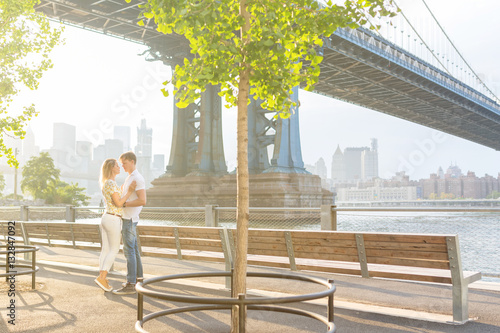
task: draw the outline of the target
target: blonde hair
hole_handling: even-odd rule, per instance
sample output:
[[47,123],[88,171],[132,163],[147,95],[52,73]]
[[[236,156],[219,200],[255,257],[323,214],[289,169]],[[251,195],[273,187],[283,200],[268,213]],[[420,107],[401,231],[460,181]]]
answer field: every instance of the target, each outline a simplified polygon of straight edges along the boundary
[[102,189],[106,181],[111,178],[112,174],[112,171],[113,167],[118,163],[117,159],[109,158],[104,161],[102,165],[101,170],[99,181],[101,188]]

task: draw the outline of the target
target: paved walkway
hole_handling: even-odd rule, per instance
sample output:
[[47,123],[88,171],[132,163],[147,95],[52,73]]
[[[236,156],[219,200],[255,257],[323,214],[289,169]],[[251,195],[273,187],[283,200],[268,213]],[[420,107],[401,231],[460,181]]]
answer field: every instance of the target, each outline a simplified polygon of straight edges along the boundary
[[[37,256],[40,268],[37,278],[37,290],[31,291],[30,276],[19,276],[16,281],[15,314],[15,325],[9,324],[8,309],[11,299],[6,282],[0,281],[0,332],[24,332],[28,333],[71,332],[99,333],[114,332],[122,333],[135,331],[137,295],[119,296],[104,292],[93,283],[98,271],[98,251],[78,250],[56,247],[41,247]],[[488,283],[475,283],[469,294],[469,314],[478,318],[463,325],[453,325],[445,322],[451,320],[451,288],[447,286],[381,280],[335,275],[335,323],[339,332],[346,333],[368,332],[373,333],[420,332],[500,332],[500,285]],[[205,311],[188,313],[156,319],[145,324],[145,328],[151,332],[229,332],[230,315],[228,311]],[[314,320],[289,314],[249,311],[247,332],[326,332],[325,326]],[[224,270],[224,264],[206,262],[173,260],[161,258],[144,257],[145,278],[179,273]],[[227,296],[223,278],[202,278],[160,284],[158,289],[184,294],[206,296]],[[300,282],[264,279],[248,279],[249,293],[261,295],[299,294],[322,289]],[[116,288],[123,282],[126,269],[123,255],[119,254],[109,281]],[[145,298],[145,313],[174,307],[174,304],[159,300]],[[326,300],[297,305],[301,308],[326,315]],[[264,271],[283,272],[283,270],[249,267],[249,271]],[[323,273],[300,273],[314,276],[327,277]]]

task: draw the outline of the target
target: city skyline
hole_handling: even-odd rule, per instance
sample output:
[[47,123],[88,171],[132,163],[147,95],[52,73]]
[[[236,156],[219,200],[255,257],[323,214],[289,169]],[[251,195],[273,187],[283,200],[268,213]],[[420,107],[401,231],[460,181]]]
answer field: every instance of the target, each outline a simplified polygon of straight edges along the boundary
[[[137,140],[131,140],[132,133],[136,133],[136,131],[130,131],[134,125],[129,126],[113,126],[111,137],[106,139],[105,141],[121,140],[123,144],[123,149],[119,150],[120,152],[129,150],[133,151],[138,144]],[[474,170],[462,170],[460,165],[451,160],[448,164],[436,165],[435,170],[420,178],[409,178],[412,180],[427,179],[433,174],[439,174],[439,170],[444,171],[453,167],[459,167],[464,176],[469,172],[474,172],[479,177],[487,175],[497,177],[500,173],[500,168],[497,173],[489,174],[479,174]],[[320,175],[324,172],[314,172],[313,169],[321,159],[325,163],[326,173],[326,177],[321,177],[324,179],[332,179],[331,169],[327,165],[331,165],[334,153],[329,159],[321,156],[317,160],[310,163],[305,163],[306,169],[311,172]],[[30,133],[29,140],[30,140],[29,151],[31,154],[31,146],[38,146],[38,152],[44,151],[48,151],[55,148],[60,148],[62,138],[58,138],[52,137],[52,145],[45,147],[40,147],[37,143],[36,135]],[[350,150],[370,150],[370,144],[373,150],[373,139],[378,149],[377,138],[371,138],[368,144],[357,147],[351,146],[342,148],[339,144],[336,149],[340,148],[341,151]],[[76,151],[85,150],[88,148],[78,148],[78,143],[87,143],[87,141],[78,140],[76,135],[74,139],[77,144]],[[103,146],[106,142],[95,145],[91,142],[93,151],[96,156],[96,150]],[[66,123],[53,123],[53,125],[67,125],[75,127],[76,133],[79,134],[78,126]],[[143,118],[140,123],[134,126],[137,130],[146,125]],[[394,174],[387,177],[379,174],[378,178],[385,179],[389,179],[397,174]],[[152,154],[152,150],[148,152],[151,154],[151,163],[156,161],[152,158],[156,155],[164,155],[162,154]],[[168,156],[165,156],[164,170],[166,166]],[[123,134],[123,130],[128,130],[128,136]],[[120,155],[117,149],[114,155]],[[370,179],[370,177],[363,177],[364,180]],[[55,131],[50,132],[54,135]]]
[[[112,126],[128,126],[139,123],[141,118],[146,118],[154,129],[153,154],[164,154],[168,163],[172,133],[172,99],[163,97],[161,92],[162,82],[170,76],[170,69],[158,62],[148,62],[138,55],[144,50],[144,46],[68,26],[65,33],[66,44],[57,48],[53,54],[54,68],[48,71],[42,79],[39,90],[22,94],[19,103],[25,104],[34,102],[41,114],[31,122],[40,148],[45,148],[51,140],[47,135],[47,128],[53,122],[61,122],[78,125],[81,130],[76,139],[99,143],[112,137]],[[368,146],[370,138],[376,137],[379,141],[379,176],[387,179],[399,171],[406,171],[412,179],[424,178],[435,172],[439,166],[445,168],[451,163],[457,163],[464,170],[474,171],[479,177],[485,174],[496,175],[500,170],[500,153],[493,150],[459,138],[377,112],[312,93],[300,91],[300,125],[303,161],[307,164],[314,164],[320,157],[324,158],[331,176],[331,159],[338,144],[342,148]],[[485,1],[471,7],[466,1],[429,1],[430,6],[446,31],[476,71],[483,74],[492,89],[498,89],[500,71],[495,62],[499,52],[497,47],[489,42],[500,25],[495,19],[486,19],[500,4],[492,1]],[[228,162],[228,171],[234,170],[236,162],[236,111],[223,109],[225,158]],[[476,38],[475,26],[483,37]]]

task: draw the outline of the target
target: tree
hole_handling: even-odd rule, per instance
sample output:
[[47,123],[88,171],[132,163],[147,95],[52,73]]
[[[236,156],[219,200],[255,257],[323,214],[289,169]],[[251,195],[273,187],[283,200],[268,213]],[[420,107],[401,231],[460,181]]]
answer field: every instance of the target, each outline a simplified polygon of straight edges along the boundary
[[65,182],[58,181],[56,188],[56,194],[54,199],[54,203],[60,203],[73,205],[78,206],[84,205],[82,206],[87,206],[90,199],[91,198],[84,194],[85,188],[78,187],[78,183],[74,184],[74,183],[69,184]]
[[[323,44],[323,36],[329,36],[339,27],[355,28],[366,22],[366,17],[386,16],[395,14],[384,8],[384,0],[347,0],[343,6],[333,4],[329,1],[327,5],[321,6],[315,0],[218,0],[150,0],[142,6],[145,20],[154,18],[158,31],[168,34],[174,32],[187,38],[191,46],[192,59],[184,59],[184,66],[176,65],[172,81],[179,108],[185,107],[199,98],[208,85],[221,85],[220,95],[224,97],[228,106],[238,106],[237,136],[237,242],[233,296],[246,293],[246,286],[249,204],[248,141],[247,106],[250,100],[249,96],[263,100],[262,108],[277,112],[283,117],[288,117],[296,106],[291,97],[293,87],[303,84],[306,90],[312,90],[319,76],[322,57],[318,50]],[[232,331],[238,331],[237,317],[233,314]],[[140,20],[138,24],[143,25],[144,21]]]
[[40,0],[0,0],[0,156],[7,156],[9,165],[17,167],[18,163],[14,155],[13,149],[5,145],[3,139],[5,135],[22,139],[25,134],[24,128],[29,120],[37,114],[34,105],[26,106],[21,110],[13,110],[15,115],[7,115],[12,111],[7,109],[23,85],[32,90],[37,89],[41,75],[53,65],[48,57],[49,53],[60,41],[60,36],[62,29],[51,29],[48,19],[42,14],[35,12],[34,5],[38,4]]
[[28,161],[23,169],[22,175],[23,179],[21,183],[21,188],[23,192],[30,193],[34,199],[43,199],[50,204],[56,204],[87,205],[90,198],[84,194],[85,188],[78,187],[78,183],[74,184],[69,184],[60,180],[60,170],[55,167],[53,159],[48,152],[42,152],[38,157],[34,156]]
[[455,195],[451,193],[448,193],[442,192],[440,195],[439,199],[444,200],[448,200],[455,199]]
[[52,158],[48,152],[43,152],[38,156],[31,157],[23,168],[22,175],[21,189],[23,193],[30,193],[34,199],[44,199],[48,201],[55,197],[56,185],[59,180],[60,172],[55,166]]

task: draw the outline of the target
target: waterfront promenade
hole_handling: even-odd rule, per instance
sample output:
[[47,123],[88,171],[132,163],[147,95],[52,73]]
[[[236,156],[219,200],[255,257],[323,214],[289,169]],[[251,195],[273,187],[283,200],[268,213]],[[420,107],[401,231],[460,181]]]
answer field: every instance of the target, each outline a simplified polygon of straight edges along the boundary
[[[8,324],[6,305],[9,301],[5,282],[0,282],[0,332],[87,332],[134,332],[137,295],[119,296],[104,292],[93,283],[98,270],[98,251],[72,249],[56,247],[42,247],[37,255],[40,271],[37,275],[37,290],[30,291],[30,276],[19,276],[16,282],[16,326]],[[451,319],[451,290],[449,286],[368,279],[337,275],[333,275],[337,289],[335,296],[335,322],[339,332],[395,333],[400,332],[500,332],[500,285],[481,282],[471,285],[469,296],[469,315],[478,319],[462,325],[452,325],[445,322]],[[151,332],[229,332],[229,311],[209,311],[188,313],[155,320],[146,324],[145,328]],[[326,332],[325,326],[314,320],[292,315],[249,311],[248,332]],[[189,272],[224,270],[224,264],[195,261],[184,261],[160,258],[144,257],[146,277]],[[223,278],[204,278],[197,280],[187,280],[161,285],[162,290],[192,295],[226,295]],[[318,291],[317,287],[311,287],[298,282],[284,282],[279,280],[248,280],[249,293],[264,295],[300,294],[306,292]],[[114,271],[110,277],[110,283],[116,287],[123,281],[126,269],[123,255],[119,254]],[[172,307],[172,303],[145,298],[146,313]],[[326,300],[299,305],[304,309],[326,315]],[[283,272],[283,270],[258,268],[250,266],[249,271],[265,271]],[[304,274],[326,277],[324,273],[300,272]]]

